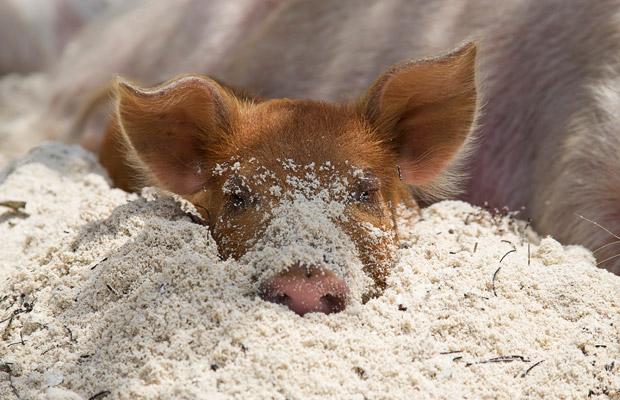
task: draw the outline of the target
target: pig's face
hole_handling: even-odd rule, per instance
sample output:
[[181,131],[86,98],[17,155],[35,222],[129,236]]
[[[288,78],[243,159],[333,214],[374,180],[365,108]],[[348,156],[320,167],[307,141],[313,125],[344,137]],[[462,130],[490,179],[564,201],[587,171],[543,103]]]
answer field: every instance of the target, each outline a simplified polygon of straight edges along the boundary
[[364,301],[382,292],[395,253],[397,233],[394,211],[399,204],[417,207],[405,184],[415,185],[419,191],[442,189],[450,180],[449,167],[461,151],[473,124],[476,107],[474,72],[475,47],[469,45],[443,58],[396,66],[379,79],[357,103],[340,105],[301,100],[258,100],[236,95],[209,78],[194,76],[178,78],[154,89],[141,89],[121,81],[118,86],[118,120],[130,159],[154,183],[184,196],[193,203],[208,223],[222,255],[253,264],[258,292],[264,299],[285,304],[301,315],[310,311],[340,312],[350,300]]
[[396,232],[393,211],[397,199],[394,194],[401,187],[395,156],[380,143],[377,133],[354,108],[305,101],[273,100],[242,110],[236,129],[219,157],[203,167],[211,171],[202,190],[189,197],[208,221],[221,254],[257,264],[257,282],[262,282],[297,264],[329,270],[343,278],[351,290],[351,296],[365,299],[382,291],[394,255]]

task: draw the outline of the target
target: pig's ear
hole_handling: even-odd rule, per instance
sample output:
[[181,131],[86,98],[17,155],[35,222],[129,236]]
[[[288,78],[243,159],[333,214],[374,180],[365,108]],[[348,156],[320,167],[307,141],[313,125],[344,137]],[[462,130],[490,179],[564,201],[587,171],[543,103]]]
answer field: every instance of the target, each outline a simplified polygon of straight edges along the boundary
[[466,141],[473,127],[477,108],[477,99],[475,71],[476,45],[469,43],[449,54],[438,58],[406,63],[394,66],[376,81],[371,87],[361,103],[364,112],[375,128],[380,136],[397,154],[402,179],[407,183],[419,186],[433,186],[433,181],[441,175],[455,158]]
[[144,172],[150,184],[154,184],[179,194],[190,194],[199,191],[207,180],[207,172],[204,166],[209,150],[230,128],[232,114],[235,110],[233,98],[219,85],[213,80],[199,76],[186,76],[172,80],[152,89],[144,89],[119,78],[116,83],[117,116],[129,153],[129,161]]

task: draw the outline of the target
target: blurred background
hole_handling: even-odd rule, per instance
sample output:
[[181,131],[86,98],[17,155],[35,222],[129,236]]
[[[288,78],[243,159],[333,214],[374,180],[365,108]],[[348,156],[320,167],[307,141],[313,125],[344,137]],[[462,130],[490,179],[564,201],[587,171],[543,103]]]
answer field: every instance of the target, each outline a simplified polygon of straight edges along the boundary
[[142,2],[141,0],[0,0],[0,167],[41,140],[53,137],[52,132],[36,131],[36,123],[46,108],[52,85],[47,80],[47,74],[63,55],[68,45],[95,20],[111,19]]

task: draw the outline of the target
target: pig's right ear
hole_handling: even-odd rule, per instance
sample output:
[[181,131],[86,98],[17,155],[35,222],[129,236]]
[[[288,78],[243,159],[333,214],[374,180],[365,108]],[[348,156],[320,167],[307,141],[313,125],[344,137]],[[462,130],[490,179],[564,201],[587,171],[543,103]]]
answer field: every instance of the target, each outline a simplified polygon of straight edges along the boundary
[[186,76],[169,81],[152,89],[144,89],[119,78],[116,82],[117,116],[123,136],[129,151],[129,161],[144,172],[149,183],[182,195],[194,193],[201,189],[208,177],[204,164],[208,156],[209,148],[231,130],[231,120],[236,109],[234,99],[216,82],[208,78],[200,76]]
[[477,106],[477,95],[475,73],[476,45],[470,42],[450,54],[438,58],[406,63],[394,66],[375,82],[361,102],[362,111],[374,126],[381,140],[388,145],[395,154],[403,179],[407,183],[421,187],[433,188],[462,148],[473,128]]

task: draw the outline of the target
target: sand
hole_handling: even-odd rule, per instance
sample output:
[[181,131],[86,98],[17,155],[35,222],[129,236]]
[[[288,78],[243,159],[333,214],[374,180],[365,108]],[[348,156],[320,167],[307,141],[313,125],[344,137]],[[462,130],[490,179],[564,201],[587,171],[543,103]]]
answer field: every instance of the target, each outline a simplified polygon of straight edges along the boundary
[[0,201],[24,201],[26,206],[16,212],[0,207],[0,399],[275,399],[576,398],[620,398],[620,278],[596,267],[593,255],[582,247],[561,245],[551,238],[540,238],[512,217],[499,216],[461,202],[445,201],[423,210],[419,219],[407,223],[385,295],[335,315],[309,314],[302,318],[281,306],[264,302],[255,296],[251,265],[220,259],[208,230],[191,219],[176,199],[150,188],[140,196],[112,189],[94,158],[80,148],[48,144],[35,149],[0,173]]

